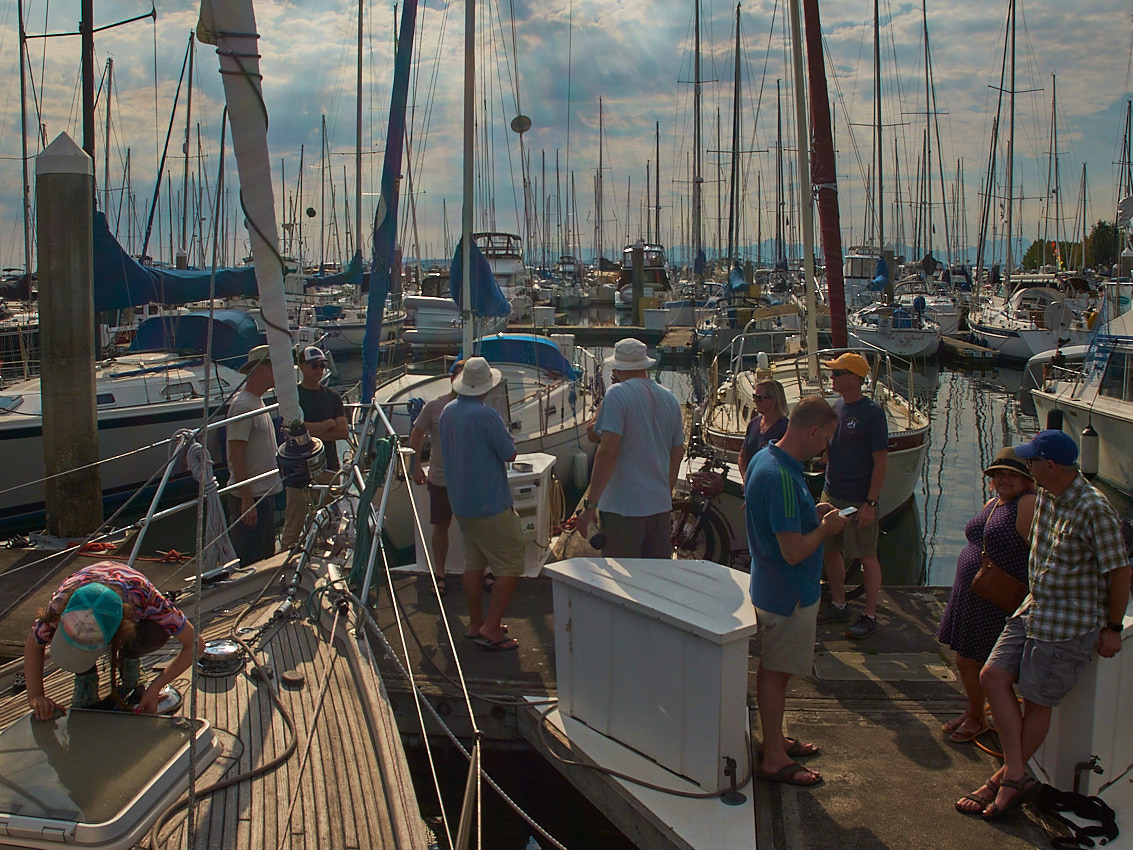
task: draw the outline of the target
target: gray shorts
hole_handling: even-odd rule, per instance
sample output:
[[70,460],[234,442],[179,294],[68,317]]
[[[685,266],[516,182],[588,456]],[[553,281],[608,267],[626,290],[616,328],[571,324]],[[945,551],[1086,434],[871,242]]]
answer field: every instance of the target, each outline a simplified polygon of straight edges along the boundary
[[1026,637],[1027,614],[1007,618],[1005,627],[985,663],[1010,672],[1018,682],[1018,693],[1024,699],[1037,705],[1056,707],[1075,685],[1091,656],[1099,637],[1097,628],[1076,638],[1060,641],[1045,641]]
[[[876,556],[878,551],[879,529],[879,519],[875,513],[874,522],[867,526],[858,526],[856,517],[850,517],[842,531],[825,539],[823,545],[823,552],[840,552],[847,561],[857,558]],[[820,501],[825,501],[840,509],[852,506],[860,508],[864,503],[831,497],[824,490]]]

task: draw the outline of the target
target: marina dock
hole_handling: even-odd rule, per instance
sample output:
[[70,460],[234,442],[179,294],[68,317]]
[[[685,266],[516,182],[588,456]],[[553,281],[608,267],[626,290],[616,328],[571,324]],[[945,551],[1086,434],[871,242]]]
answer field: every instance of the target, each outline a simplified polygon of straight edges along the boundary
[[981,346],[956,336],[942,336],[941,352],[944,357],[966,368],[994,368],[997,353],[992,349]]
[[[971,848],[992,845],[1019,848],[1047,845],[1044,830],[1022,814],[993,825],[956,813],[953,802],[977,787],[998,767],[997,759],[973,746],[947,743],[939,727],[963,711],[962,689],[934,633],[949,592],[945,588],[885,588],[880,609],[880,631],[863,644],[843,637],[844,627],[820,626],[814,675],[794,681],[788,692],[787,732],[818,744],[824,753],[808,763],[825,775],[825,784],[811,790],[750,781],[739,790],[754,798],[757,844],[760,848],[879,847]],[[469,736],[453,660],[453,644],[473,696],[473,707],[489,747],[531,748],[549,757],[548,747],[557,748],[550,761],[638,846],[654,848],[694,847],[639,807],[616,779],[579,767],[560,764],[571,751],[559,736],[538,734],[540,705],[556,697],[554,631],[549,578],[522,580],[509,608],[510,633],[520,642],[516,652],[487,652],[462,638],[465,606],[458,591],[442,600],[455,638],[447,639],[427,576],[409,574],[392,582],[405,618],[409,664],[429,699],[459,737]],[[388,658],[381,668],[404,737],[411,740],[419,733],[412,692]],[[760,648],[756,637],[750,644],[748,700],[752,741],[760,741],[754,686]],[[395,612],[384,589],[376,618],[392,644],[399,648]],[[724,816],[724,805],[713,799],[702,803],[716,822]],[[722,834],[713,847],[739,847]],[[740,765],[741,780],[750,768]]]

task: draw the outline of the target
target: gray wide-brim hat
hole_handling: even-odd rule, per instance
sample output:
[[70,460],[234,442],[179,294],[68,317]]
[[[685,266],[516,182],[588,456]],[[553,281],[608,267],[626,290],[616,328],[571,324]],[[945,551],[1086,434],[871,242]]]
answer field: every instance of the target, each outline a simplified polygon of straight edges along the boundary
[[479,396],[486,393],[499,384],[502,378],[501,370],[491,367],[483,357],[472,357],[467,360],[461,373],[453,380],[452,388],[455,393],[466,396]]
[[242,374],[248,374],[263,362],[269,360],[270,356],[270,349],[268,345],[264,344],[255,347],[250,350],[247,361],[238,369]]
[[645,343],[635,338],[626,338],[617,342],[614,347],[614,354],[606,358],[606,364],[612,369],[622,371],[634,371],[647,370],[657,363],[657,359],[649,357]]

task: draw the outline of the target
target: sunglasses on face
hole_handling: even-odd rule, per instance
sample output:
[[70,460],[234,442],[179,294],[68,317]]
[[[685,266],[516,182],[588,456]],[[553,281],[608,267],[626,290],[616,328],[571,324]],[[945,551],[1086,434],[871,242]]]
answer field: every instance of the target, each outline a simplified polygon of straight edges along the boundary
[[768,395],[755,394],[753,397],[755,401],[772,400],[774,396]]
[[850,374],[852,373],[847,370],[832,370],[831,376],[835,378]]
[[320,361],[318,362],[305,364],[311,368],[318,371],[324,370],[328,368],[328,364],[324,362]]

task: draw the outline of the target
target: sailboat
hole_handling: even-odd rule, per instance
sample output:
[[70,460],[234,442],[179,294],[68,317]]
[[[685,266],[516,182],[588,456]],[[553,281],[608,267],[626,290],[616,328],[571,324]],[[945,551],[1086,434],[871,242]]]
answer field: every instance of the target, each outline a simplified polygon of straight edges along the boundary
[[[717,355],[709,374],[725,376],[709,397],[699,419],[700,457],[690,452],[683,465],[677,490],[686,489],[701,465],[722,459],[736,460],[748,423],[756,409],[754,397],[759,381],[774,379],[783,384],[789,408],[806,396],[822,395],[832,402],[838,398],[820,364],[853,349],[871,361],[871,375],[863,391],[885,411],[889,434],[889,464],[878,507],[878,517],[885,518],[911,499],[927,454],[929,419],[912,401],[911,385],[906,396],[898,391],[888,355],[878,350],[840,347],[819,351],[815,298],[811,195],[805,191],[802,206],[807,308],[805,341],[796,337],[789,353],[768,356],[762,333],[746,333],[736,338],[727,350]],[[807,52],[812,66],[809,76],[815,125],[816,176],[821,176],[823,187],[834,192],[833,156],[821,45],[817,44]],[[719,507],[734,528],[744,528],[742,478],[733,465],[730,469]],[[802,50],[797,37],[793,39],[796,80],[796,117],[799,139],[811,138],[802,88]],[[835,278],[831,300],[833,331],[845,341],[845,312],[838,323],[836,296],[841,296],[841,281]],[[824,235],[837,228],[835,195],[822,207]],[[804,146],[799,149],[799,171],[803,186],[811,186],[810,152]],[[807,7],[807,35],[821,32],[816,10]]]
[[[924,297],[909,309],[893,302],[891,296],[887,294],[884,302],[868,304],[853,312],[847,319],[847,331],[851,339],[858,344],[879,349],[902,358],[919,358],[935,356],[941,341],[941,326],[931,314],[926,313]],[[881,137],[883,124],[882,113],[880,63],[880,31],[878,1],[874,0],[874,96],[876,200],[874,206],[876,211],[878,256],[875,274],[868,286],[869,290],[885,293],[889,288],[890,275],[887,260],[884,254],[884,161]]]

